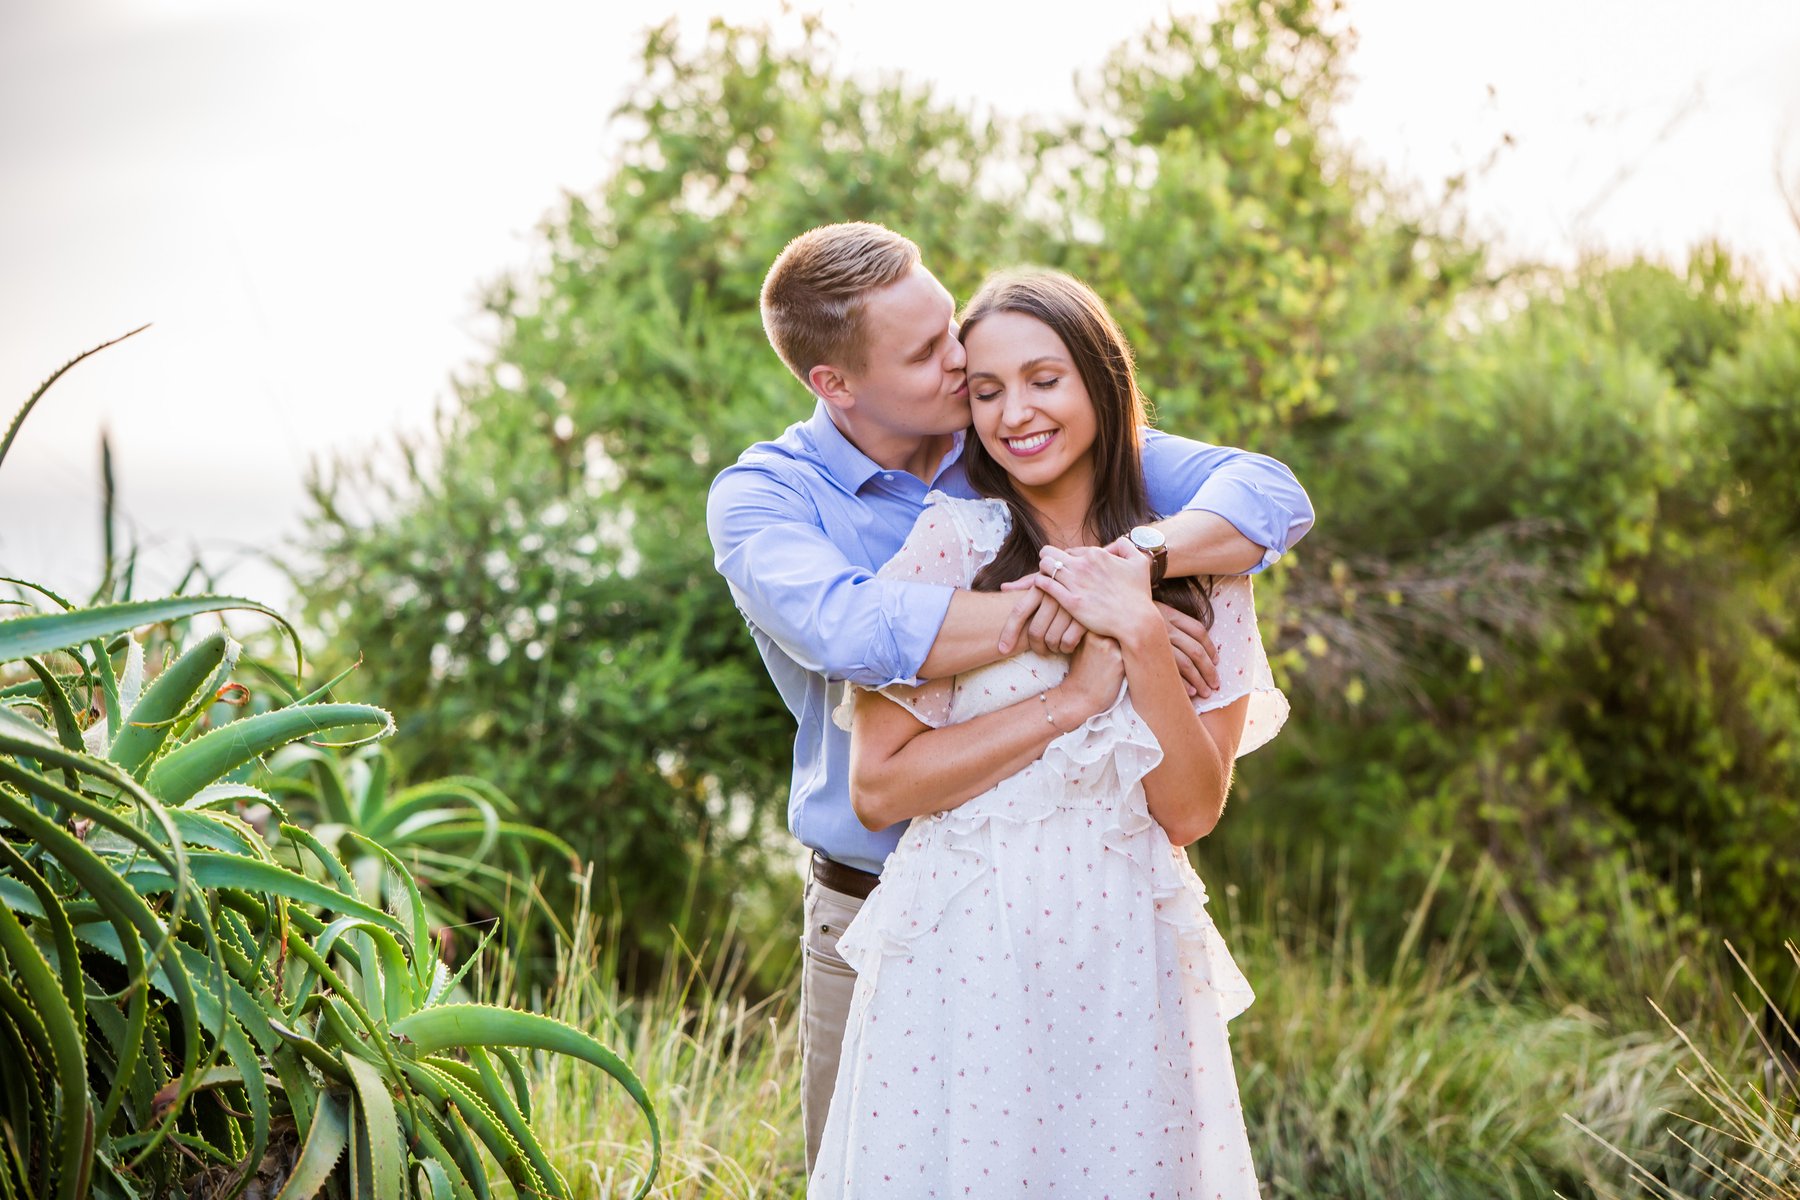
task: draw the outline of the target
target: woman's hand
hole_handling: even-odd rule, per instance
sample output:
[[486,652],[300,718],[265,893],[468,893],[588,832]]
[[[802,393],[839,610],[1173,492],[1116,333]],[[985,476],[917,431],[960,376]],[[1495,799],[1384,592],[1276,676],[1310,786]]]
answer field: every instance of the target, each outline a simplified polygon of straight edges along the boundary
[[[1116,700],[1125,679],[1125,664],[1121,646],[1114,639],[1091,633],[1082,639],[1074,654],[1068,673],[1050,696],[1058,724],[1073,728],[1092,716],[1109,709]],[[1064,697],[1077,711],[1072,715],[1065,712],[1063,706],[1054,702]]]
[[1150,597],[1150,560],[1123,538],[1104,548],[1082,547],[1063,549],[1045,546],[1040,554],[1040,571],[1032,581],[1091,633],[1117,639],[1136,639],[1154,628],[1166,641],[1162,619]]

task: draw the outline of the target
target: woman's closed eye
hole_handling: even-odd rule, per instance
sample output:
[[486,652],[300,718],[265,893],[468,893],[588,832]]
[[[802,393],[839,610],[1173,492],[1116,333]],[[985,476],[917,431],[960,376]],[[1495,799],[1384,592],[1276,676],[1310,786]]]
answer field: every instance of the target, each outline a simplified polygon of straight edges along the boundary
[[[1045,379],[1032,381],[1031,386],[1039,390],[1047,391],[1057,386],[1062,380],[1061,375]],[[983,401],[991,400],[1001,394],[1002,389],[996,389],[984,392],[971,390],[971,397],[976,400]]]

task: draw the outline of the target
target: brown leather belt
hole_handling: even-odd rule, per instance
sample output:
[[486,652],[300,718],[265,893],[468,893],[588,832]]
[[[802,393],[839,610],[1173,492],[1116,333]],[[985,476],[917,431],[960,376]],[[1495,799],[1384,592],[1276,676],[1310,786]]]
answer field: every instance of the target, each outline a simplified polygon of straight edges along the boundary
[[872,892],[879,881],[879,876],[830,859],[815,849],[811,859],[813,875],[816,881],[834,891],[865,899]]

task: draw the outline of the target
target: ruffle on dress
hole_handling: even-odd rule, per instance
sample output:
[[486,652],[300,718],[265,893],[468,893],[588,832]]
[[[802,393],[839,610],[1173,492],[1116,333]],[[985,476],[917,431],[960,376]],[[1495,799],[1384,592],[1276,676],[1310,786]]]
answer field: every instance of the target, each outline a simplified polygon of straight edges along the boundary
[[887,859],[880,882],[839,940],[839,953],[858,973],[873,976],[883,956],[912,954],[914,940],[936,927],[963,891],[994,872],[990,843],[995,825],[1024,825],[1058,819],[1059,811],[1084,821],[1098,814],[1108,822],[1101,832],[1103,850],[1121,854],[1152,895],[1156,919],[1176,932],[1183,959],[1203,963],[1226,1020],[1243,1012],[1255,997],[1248,981],[1232,959],[1206,908],[1207,891],[1183,850],[1172,846],[1148,810],[1141,783],[1162,760],[1163,751],[1122,690],[1115,705],[1053,741],[1039,760],[978,797],[948,811],[914,819],[899,849]]

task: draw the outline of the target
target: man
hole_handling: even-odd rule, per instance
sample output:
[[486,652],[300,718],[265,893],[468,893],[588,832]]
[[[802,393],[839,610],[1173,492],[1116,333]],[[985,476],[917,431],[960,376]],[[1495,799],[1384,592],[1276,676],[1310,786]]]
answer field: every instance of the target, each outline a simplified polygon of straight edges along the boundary
[[[849,803],[849,736],[829,719],[847,683],[874,687],[958,674],[1010,654],[1021,635],[1037,649],[1072,652],[1085,631],[1040,591],[985,593],[876,579],[874,572],[900,548],[933,489],[971,497],[960,459],[970,408],[952,297],[924,266],[912,242],[876,224],[848,223],[813,229],[790,242],[769,270],[760,299],[765,330],[778,355],[816,397],[815,413],[774,441],[754,445],[716,478],[709,494],[708,523],[717,568],[727,580],[780,694],[798,722],[789,807],[789,829],[813,851],[805,889],[801,1012],[802,1102],[810,1174],[828,1109],[855,974],[836,952],[837,938],[871,890],[904,829],[865,830]],[[1272,459],[1152,432],[1142,451],[1152,508],[1174,514],[1133,539],[1171,576],[1259,571],[1303,535],[1312,523],[1311,506],[1289,470]],[[1172,647],[1191,690],[1204,694],[1214,686],[1210,638],[1198,623],[1167,609]],[[1059,733],[1028,706],[1019,706],[1017,735],[1045,748]]]

